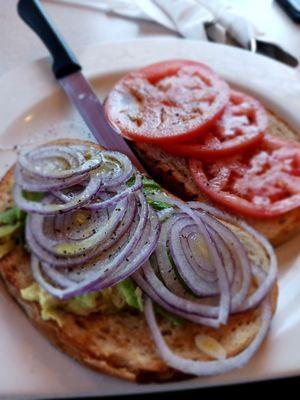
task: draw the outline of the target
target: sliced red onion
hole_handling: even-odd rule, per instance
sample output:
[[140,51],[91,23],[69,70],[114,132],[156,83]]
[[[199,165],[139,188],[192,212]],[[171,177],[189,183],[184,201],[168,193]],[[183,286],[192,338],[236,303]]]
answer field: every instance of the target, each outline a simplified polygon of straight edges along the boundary
[[[236,271],[236,267],[234,262],[234,258],[231,250],[229,246],[225,241],[220,235],[220,234],[209,227],[208,226],[208,230],[212,239],[217,247],[223,261],[230,285],[233,282]],[[212,275],[215,276],[215,274]]]
[[247,348],[237,355],[228,359],[209,361],[198,361],[186,359],[173,353],[167,345],[161,333],[155,318],[152,302],[149,298],[146,298],[145,303],[145,313],[146,319],[154,341],[157,347],[159,354],[166,363],[173,368],[184,373],[199,376],[209,376],[221,374],[228,372],[234,369],[243,367],[254,355],[261,345],[267,334],[271,324],[272,312],[270,302],[269,300],[265,300],[262,306],[260,329],[256,336]]
[[29,226],[29,224],[26,224],[25,234],[27,246],[28,246],[32,254],[33,255],[40,260],[51,265],[55,265],[57,267],[65,267],[77,265],[82,265],[82,263],[90,260],[93,256],[93,254],[89,254],[87,258],[77,257],[79,258],[64,258],[55,256],[43,249],[36,240],[33,235],[32,231]]
[[[180,252],[185,258],[185,263],[188,261],[190,265],[198,275],[202,278],[204,282],[210,284],[211,292],[212,290],[211,296],[217,289],[217,276],[216,271],[212,270],[207,271],[203,266],[202,262],[203,260],[202,256],[197,257],[200,251],[193,251],[190,243],[199,237],[199,233],[194,233],[194,226],[189,226],[183,230],[183,235],[186,231],[187,237],[182,237],[180,242],[181,246],[181,250]],[[214,293],[218,295],[218,292]]]
[[201,268],[195,268],[195,264],[193,263],[194,255],[191,255],[189,259],[186,256],[184,249],[188,245],[185,241],[183,232],[185,227],[194,222],[189,218],[180,217],[171,221],[171,228],[169,231],[169,239],[168,241],[171,254],[180,275],[187,285],[194,293],[200,297],[219,294],[218,286],[216,283],[216,276],[214,276],[214,282],[207,281],[203,275]]
[[183,318],[202,325],[209,326],[217,329],[220,325],[219,321],[214,317],[203,317],[203,316],[185,312],[180,310],[173,305],[168,303],[165,299],[159,296],[155,290],[153,290],[152,286],[146,281],[141,272],[141,269],[133,274],[133,278],[138,285],[143,291],[145,293],[154,301],[163,308],[170,312]]
[[[174,207],[171,217],[163,222],[159,241],[151,264],[146,263],[141,272],[135,273],[135,279],[142,288],[151,298],[169,311],[193,321],[197,318],[209,318],[204,322],[211,326],[217,326],[227,320],[229,312],[233,313],[255,307],[263,300],[270,291],[274,283],[274,269],[276,272],[276,260],[264,240],[256,235],[257,242],[269,253],[270,266],[267,273],[260,270],[258,265],[254,268],[250,265],[250,261],[247,251],[237,235],[219,220],[202,210],[200,203],[192,203],[192,212],[186,205],[182,206],[180,201],[168,198],[164,195],[151,195],[151,199],[167,202]],[[203,258],[191,244],[189,240],[193,234],[199,234],[205,243],[210,256],[203,267]],[[253,277],[264,277],[254,292],[249,292]],[[212,259],[211,248],[218,252],[219,258]],[[178,273],[184,281],[187,288],[182,283],[178,277]],[[190,290],[197,296],[194,300],[189,291]],[[153,259],[157,264],[154,268]],[[203,302],[201,305],[201,299],[204,295]],[[243,230],[251,234],[248,229]],[[171,263],[171,256],[175,265]],[[158,277],[162,277],[163,283]],[[209,287],[210,283],[215,284]]]
[[[204,222],[199,214],[194,210],[181,201],[172,198],[167,198],[167,201],[165,195],[156,194],[154,195],[150,195],[151,199],[166,202],[179,208],[180,212],[186,214],[197,226],[199,230],[203,237],[217,274],[218,278],[218,283],[220,290],[220,307],[218,308],[219,316],[218,318],[220,323],[226,323],[228,319],[230,308],[230,288],[227,274],[224,267],[222,259],[216,247],[214,242],[211,237]],[[163,226],[162,231],[163,233]]]
[[[215,375],[243,365],[258,348],[268,330],[271,318],[271,309],[268,297],[276,278],[277,269],[275,255],[267,241],[245,224],[207,205],[193,202],[186,204],[162,193],[146,194],[149,199],[170,204],[170,208],[165,212],[156,213],[148,204],[142,192],[142,178],[135,170],[127,156],[114,151],[100,151],[88,145],[51,145],[34,150],[20,157],[15,172],[16,184],[14,190],[16,204],[31,214],[26,221],[26,241],[32,253],[31,264],[33,275],[37,282],[53,296],[64,299],[110,287],[131,275],[149,297],[168,311],[193,322],[216,328],[227,322],[230,313],[240,312],[262,304],[262,325],[257,336],[245,351],[230,359],[208,362],[186,360],[172,353],[165,343],[155,320],[151,300],[146,299],[146,317],[154,339],[163,358],[170,366],[187,373],[199,375]],[[246,247],[230,227],[238,226],[263,246],[271,264],[266,272],[261,265],[251,265]],[[28,201],[23,195],[22,190],[46,193],[41,202]],[[257,283],[256,290],[250,290],[253,277]],[[128,186],[129,178],[134,178],[134,185]]]
[[[269,267],[267,273],[264,280],[260,284],[256,290],[247,298],[243,304],[234,311],[238,312],[242,312],[255,307],[266,297],[273,287],[276,282],[277,278],[277,270],[278,272],[277,263],[277,259],[273,249],[269,242],[263,236],[243,222],[241,224],[242,227],[259,241],[259,243],[262,243],[267,253],[269,260]],[[258,278],[257,269],[253,270]],[[262,276],[263,274],[259,275]]]
[[[132,251],[114,270],[112,274],[103,274],[94,281],[86,280],[87,285],[84,289],[80,288],[79,295],[83,289],[85,294],[90,291],[99,291],[112,286],[125,279],[136,271],[149,257],[155,248],[159,233],[160,226],[157,218],[153,211],[150,211],[151,215],[150,219],[148,220],[144,231],[142,235],[139,239],[136,246]],[[70,279],[70,274],[67,278],[56,274],[54,269],[48,265],[44,265],[43,272],[44,270],[45,275],[63,287],[69,287],[78,282],[82,282],[81,279],[75,279],[77,275],[73,275]],[[108,264],[106,268],[110,268]]]
[[[156,213],[149,207],[141,190],[142,186],[141,176],[136,172],[127,156],[113,151],[99,151],[84,145],[74,146],[52,145],[34,150],[20,158],[16,173],[19,184],[14,189],[16,203],[23,209],[30,213],[26,225],[26,241],[32,252],[32,268],[35,278],[44,288],[57,297],[67,298],[93,290],[99,290],[130,275],[143,263],[147,260],[155,248],[159,235],[160,225]],[[41,202],[30,201],[23,197],[24,180],[26,188],[37,190],[46,189],[45,195]],[[134,176],[134,184],[127,186],[128,179]],[[48,177],[46,185],[41,179]],[[73,219],[79,218],[79,223]]]
[[107,279],[103,282],[96,288],[99,290],[112,286],[121,281],[132,275],[137,269],[147,261],[155,249],[159,235],[160,231],[160,225],[157,216],[153,210],[150,210],[150,216],[145,229],[136,247],[127,258],[118,268],[117,272],[111,278]]
[[[117,205],[113,211],[109,219],[101,226],[93,228],[94,232],[81,238],[73,240],[66,237],[67,231],[62,230],[56,231],[56,237],[51,238],[51,236],[45,232],[45,227],[53,226],[57,217],[46,217],[36,214],[30,216],[28,222],[36,239],[44,249],[53,254],[59,256],[67,256],[71,257],[80,255],[91,250],[96,246],[101,244],[105,240],[112,237],[114,232],[123,219],[126,212],[126,208],[128,205],[127,199],[125,199]],[[71,214],[73,219],[80,218],[80,213],[83,211],[75,211]],[[66,229],[70,228],[69,231],[79,229],[73,226],[67,226]]]
[[[45,227],[45,235],[48,236],[47,233],[51,231],[50,236],[50,240],[54,238],[55,241],[68,240],[76,242],[89,238],[105,225],[107,224],[113,212],[113,208],[91,212],[83,209],[78,210],[58,216],[48,216],[43,218],[48,220],[49,224],[44,223]],[[129,207],[129,200],[126,206]],[[39,237],[40,241],[41,243],[41,237]],[[36,217],[37,213],[33,216]],[[36,232],[35,228],[32,229]]]
[[[19,165],[29,173],[39,178],[60,179],[70,178],[76,175],[81,175],[84,173],[89,172],[98,167],[102,164],[102,153],[86,146],[82,149],[89,152],[89,157],[87,160],[82,153],[72,146],[67,147],[56,145],[54,146],[50,146],[35,149],[24,155],[20,155],[18,159]],[[55,160],[63,159],[68,168],[65,169],[60,168],[57,160],[55,166]]]
[[163,281],[167,288],[168,288],[174,293],[180,296],[186,296],[186,290],[178,280],[178,276],[176,274],[167,251],[167,246],[166,248],[167,242],[168,232],[171,225],[171,221],[170,219],[162,224],[161,233],[157,245],[155,253],[156,261],[157,259],[157,264],[159,269],[159,273]]
[[[250,261],[247,253],[244,247],[237,236],[228,228],[217,220],[206,215],[202,215],[203,220],[207,223],[208,226],[212,228],[215,236],[216,244],[220,249],[221,242],[217,236],[219,234],[222,238],[226,238],[226,242],[229,247],[232,251],[231,253],[234,259],[234,263],[237,268],[241,268],[242,275],[241,280],[241,286],[232,297],[231,302],[231,312],[235,311],[245,300],[250,288],[251,284],[251,272]],[[236,278],[240,277],[236,273]],[[225,254],[223,249],[223,255]]]
[[[86,181],[82,181],[76,184],[69,187],[64,187],[60,190],[52,190],[51,193],[53,196],[62,202],[66,203],[70,201],[76,196],[81,193],[84,188],[87,185],[88,181],[87,179]],[[102,185],[100,185],[98,190],[101,190]],[[95,194],[97,195],[99,191]]]
[[103,182],[107,189],[108,188],[115,187],[127,181],[132,175],[134,171],[134,168],[128,157],[124,154],[113,151],[106,151],[103,155],[104,162],[102,170],[103,176]]
[[[64,269],[57,271],[53,270],[52,279],[55,273],[57,277],[62,276],[69,280],[75,280],[79,282],[87,279],[91,280],[103,273],[107,268],[107,263],[112,268],[116,267],[127,255],[128,252],[132,250],[138,239],[146,223],[148,214],[148,207],[145,199],[139,207],[140,210],[134,221],[131,225],[129,234],[125,235],[118,241],[114,242],[112,246],[105,246],[103,243],[100,247],[99,257],[94,262],[93,258],[87,265]],[[104,251],[109,248],[108,252]],[[143,197],[141,193],[139,197]],[[137,234],[134,233],[137,229]]]
[[266,238],[248,225],[243,221],[236,217],[219,210],[207,204],[203,203],[193,202],[189,202],[190,206],[193,208],[200,209],[205,212],[219,219],[240,227],[254,237],[262,246],[265,250],[269,259],[269,267],[265,278],[260,284],[256,290],[244,301],[242,305],[234,307],[234,312],[238,312],[245,311],[256,306],[265,298],[272,288],[277,278],[277,261],[276,256],[272,247]]
[[[106,247],[104,243],[102,244],[101,248],[105,247],[108,249],[108,253],[103,251],[99,255],[99,256],[93,264],[92,266],[81,267],[77,267],[67,272],[67,275],[72,278],[79,278],[87,276],[92,277],[98,274],[100,268],[104,271],[108,265],[112,266],[109,268],[115,268],[132,250],[136,245],[144,230],[149,216],[149,207],[141,192],[138,196],[139,203],[137,205],[138,211],[126,235],[122,236],[119,241],[113,243],[113,246]],[[112,238],[108,238],[109,243]]]
[[198,303],[197,301],[193,301],[187,300],[176,295],[166,288],[159,278],[154,273],[150,263],[146,263],[143,267],[143,271],[146,281],[151,285],[152,289],[156,292],[158,296],[164,299],[169,304],[174,306],[174,308],[186,313],[186,315],[192,314],[201,316],[212,317],[217,318],[219,311],[219,307]]
[[[62,170],[63,167],[68,167],[68,169],[76,168],[80,164],[84,163],[85,159],[83,155],[79,152],[74,151],[71,147],[55,145],[49,145],[36,148],[26,153],[20,154],[18,158],[18,163],[21,168],[31,174],[37,177],[43,177],[46,169],[46,171],[48,170],[47,165],[51,171],[52,170],[57,169],[57,172]],[[44,162],[44,165],[41,163]],[[42,175],[38,174],[42,173]]]
[[[91,291],[98,290],[107,286],[109,279],[109,284],[116,283],[134,272],[143,263],[149,258],[155,247],[158,237],[160,224],[155,213],[151,209],[149,219],[147,218],[148,212],[147,213],[148,206],[141,204],[141,212],[145,216],[140,218],[136,226],[129,239],[125,240],[119,252],[118,248],[106,255],[102,254],[99,260],[95,260],[90,266],[85,266],[84,269],[74,269],[64,275],[48,267],[48,271],[45,271],[49,277],[49,272],[54,282],[49,282],[40,268],[38,260],[34,259],[32,266],[34,277],[41,286],[51,294],[59,298],[65,299]],[[67,286],[62,288],[57,287],[58,284]],[[121,272],[116,275],[111,275],[112,272],[116,274],[117,270]],[[76,283],[76,274],[78,280]]]
[[157,211],[158,219],[159,217],[160,222],[162,222],[169,218],[173,213],[173,208],[171,207],[169,208],[168,208],[161,210]]
[[136,192],[142,188],[142,179],[140,175],[136,175],[135,183],[130,187],[127,187],[123,189],[123,190],[109,198],[105,200],[101,201],[99,199],[95,198],[95,200],[87,205],[86,208],[90,210],[98,210],[109,207],[113,205],[127,197],[131,194],[135,192]]
[[89,183],[81,193],[73,198],[70,202],[62,204],[53,203],[47,204],[48,196],[42,202],[38,202],[25,199],[22,192],[22,188],[16,184],[14,188],[14,198],[17,206],[26,211],[30,213],[36,213],[46,215],[54,215],[58,213],[62,213],[70,211],[81,207],[87,203],[98,191],[101,184],[101,176],[100,172],[95,174],[91,175]]
[[[182,236],[181,240],[186,257],[192,259],[196,265],[195,268],[200,269],[203,273],[204,278],[208,281],[215,282],[217,278],[215,269],[208,251],[207,249],[207,257],[205,257],[200,253],[198,248],[199,244],[199,238],[205,246],[205,243],[203,237],[195,223],[189,219],[190,224],[185,227],[182,231]],[[185,218],[189,218],[186,215]]]
[[57,180],[53,179],[49,179],[45,180],[43,177],[38,179],[27,173],[23,171],[21,173],[21,169],[19,165],[16,165],[15,171],[14,173],[15,183],[20,186],[24,190],[30,192],[50,192],[56,190],[65,189],[71,187],[80,183],[88,179],[88,174],[76,176],[69,178]]
[[[124,217],[112,236],[109,236],[102,242],[92,250],[78,256],[69,257],[69,256],[60,257],[44,249],[43,236],[35,237],[37,230],[30,223],[30,219],[26,226],[26,241],[33,254],[34,254],[42,261],[56,268],[64,267],[68,268],[73,266],[82,265],[89,262],[101,253],[106,251],[125,235],[132,224],[136,214],[137,208],[135,199],[129,198],[129,203]],[[62,234],[65,234],[62,229]],[[62,216],[56,217],[61,218]]]

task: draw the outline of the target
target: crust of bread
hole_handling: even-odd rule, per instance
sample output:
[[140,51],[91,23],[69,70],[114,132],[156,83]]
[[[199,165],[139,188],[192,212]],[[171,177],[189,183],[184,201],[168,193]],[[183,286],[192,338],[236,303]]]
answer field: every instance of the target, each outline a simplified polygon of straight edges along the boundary
[[[0,271],[1,277],[8,291],[28,317],[34,326],[55,346],[82,364],[98,371],[136,382],[157,382],[179,380],[187,377],[167,366],[157,353],[145,320],[142,314],[131,312],[123,312],[116,314],[106,315],[98,313],[85,317],[62,311],[60,312],[63,323],[61,328],[55,321],[43,321],[38,303],[23,300],[19,291],[33,282],[30,267],[30,256],[21,244],[15,250],[0,260]],[[174,326],[164,319],[158,318],[161,330],[169,346],[179,355],[197,360],[210,360],[209,356],[199,350],[194,342],[197,334],[206,334],[216,339],[225,349],[228,357],[234,356],[246,348],[258,332],[260,325],[261,307],[231,317],[228,324],[216,330],[189,322],[179,326]],[[0,210],[7,208],[12,202],[11,191],[13,180],[13,170],[10,170],[0,183]],[[273,309],[275,313],[278,293],[276,284],[271,295]]]
[[[172,193],[186,200],[210,201],[200,191],[190,174],[186,159],[169,155],[162,151],[157,146],[135,142],[132,146],[150,174],[168,190]],[[285,242],[300,231],[300,207],[277,217],[261,219],[257,218],[243,218],[253,227],[267,237],[272,244],[276,246]],[[300,143],[300,137],[298,133],[294,131],[284,122],[277,116],[268,111],[269,124],[268,133],[297,143]],[[218,205],[219,208],[222,208],[229,213],[231,211]]]

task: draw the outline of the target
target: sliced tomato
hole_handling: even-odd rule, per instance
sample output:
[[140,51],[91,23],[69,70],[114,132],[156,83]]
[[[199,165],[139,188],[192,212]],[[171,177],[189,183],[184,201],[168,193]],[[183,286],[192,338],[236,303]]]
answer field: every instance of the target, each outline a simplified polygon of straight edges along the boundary
[[190,61],[174,60],[151,65],[136,72],[128,74],[119,81],[109,94],[105,102],[106,116],[113,127],[125,137],[136,141],[152,143],[172,143],[189,140],[207,132],[222,114],[229,99],[229,88],[225,81],[220,78],[208,67],[200,63]]
[[241,215],[266,218],[281,215],[300,206],[300,146],[296,144],[265,135],[259,148],[227,159],[210,164],[196,159],[190,159],[189,164],[193,178],[203,193],[216,202],[227,207],[232,211]]
[[197,158],[207,160],[214,160],[240,153],[240,152],[255,146],[260,142],[267,127],[268,120],[266,112],[264,108],[258,101],[251,97],[240,92],[235,91],[231,91],[229,101],[222,116],[210,133],[188,142],[167,146],[163,149],[171,154],[187,157]]

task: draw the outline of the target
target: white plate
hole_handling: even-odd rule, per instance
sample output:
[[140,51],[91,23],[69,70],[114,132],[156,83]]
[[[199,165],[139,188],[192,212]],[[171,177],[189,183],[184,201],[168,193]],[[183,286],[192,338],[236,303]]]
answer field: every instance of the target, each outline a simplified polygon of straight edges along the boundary
[[[299,246],[299,236],[277,250],[280,268],[280,291],[278,309],[268,338],[256,356],[244,369],[213,378],[195,379],[177,383],[139,385],[95,373],[81,366],[52,347],[30,324],[26,318],[4,290],[0,290],[0,398],[29,397],[82,396],[122,394],[150,392],[165,390],[174,390],[274,378],[300,374],[300,355],[299,348],[300,326],[300,273]],[[103,98],[115,80],[125,72],[156,61],[174,58],[185,58],[197,60],[207,63],[230,82],[255,94],[296,129],[300,128],[300,77],[291,69],[264,57],[253,55],[248,52],[225,46],[186,40],[142,40],[119,43],[107,43],[85,50],[80,56],[80,61],[86,74],[91,80],[97,93]],[[0,79],[0,145],[7,146],[23,143],[49,140],[55,137],[76,136],[87,136],[87,129],[71,106],[53,79],[49,66],[49,60],[42,60],[26,67],[11,72]],[[0,176],[4,173],[8,166],[12,162],[14,153],[10,151],[0,152]]]

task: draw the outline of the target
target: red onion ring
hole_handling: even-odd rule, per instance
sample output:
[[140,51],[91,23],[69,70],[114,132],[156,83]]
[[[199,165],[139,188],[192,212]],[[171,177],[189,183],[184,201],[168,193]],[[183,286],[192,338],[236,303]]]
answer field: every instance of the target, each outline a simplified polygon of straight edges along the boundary
[[23,190],[31,192],[49,192],[62,189],[68,188],[78,184],[82,182],[88,178],[88,173],[81,176],[76,176],[66,179],[47,179],[45,182],[45,179],[38,179],[24,171],[22,173],[20,167],[17,163],[14,174],[15,183],[20,186]]
[[187,319],[193,322],[207,326],[218,328],[220,325],[219,321],[214,317],[203,317],[203,316],[185,312],[180,310],[173,305],[168,303],[165,299],[159,296],[156,291],[154,291],[152,286],[146,281],[141,272],[141,270],[139,270],[133,274],[133,278],[138,285],[155,303],[160,305],[160,306],[168,311],[185,319]]
[[[220,305],[217,309],[219,314],[217,322],[225,324],[228,318],[230,310],[230,288],[228,278],[223,263],[223,261],[213,241],[209,232],[200,215],[185,204],[179,200],[168,198],[164,195],[155,195],[148,196],[152,199],[166,202],[179,208],[180,212],[186,214],[197,226],[205,241],[208,251],[211,256],[218,278],[218,282],[220,290]],[[163,290],[160,286],[160,295],[167,296],[166,300],[170,303],[171,298],[176,299],[172,297],[173,293],[165,291],[163,295]],[[188,309],[191,305],[187,305]],[[203,315],[206,316],[213,316],[211,315]],[[179,298],[175,301],[178,302]],[[187,302],[189,300],[183,300]],[[163,233],[163,226],[162,231]]]
[[[19,155],[18,162],[22,169],[38,178],[59,179],[63,179],[68,178],[91,171],[101,166],[102,162],[102,153],[92,148],[89,149],[90,154],[90,159],[86,160],[83,154],[76,147],[72,146],[67,147],[65,146],[53,145],[55,146],[47,146],[47,148],[37,148],[24,155]],[[44,164],[41,168],[39,161],[47,160],[50,158],[62,158],[67,163],[69,168],[62,170],[58,168],[53,172],[53,162],[50,163],[50,167],[47,171]],[[87,147],[83,146],[81,151],[87,151]]]
[[[36,214],[31,215],[28,222],[35,237],[44,249],[54,255],[72,257],[81,255],[91,250],[96,246],[99,245],[108,238],[112,237],[114,232],[122,220],[126,212],[126,208],[129,204],[126,198],[116,206],[112,212],[110,217],[105,225],[100,226],[97,230],[94,227],[94,233],[84,238],[83,237],[79,240],[66,239],[64,234],[57,234],[57,238],[52,238],[48,235],[45,234],[43,225],[53,226],[53,220],[52,222],[40,215]],[[76,210],[73,214],[76,219]]]
[[209,213],[215,217],[228,222],[234,225],[239,226],[255,238],[262,246],[265,250],[269,259],[269,268],[266,276],[257,289],[247,298],[242,306],[236,307],[235,312],[241,312],[255,307],[265,298],[272,288],[277,278],[277,261],[276,256],[272,247],[266,238],[251,227],[243,221],[236,217],[219,210],[207,204],[194,202],[190,202],[191,207],[201,208],[205,212]]
[[166,362],[166,364],[177,370],[187,374],[202,376],[209,376],[221,374],[228,372],[234,369],[243,367],[253,356],[260,347],[268,332],[270,327],[272,315],[271,305],[269,300],[265,300],[262,306],[261,325],[258,333],[254,339],[247,348],[237,355],[228,359],[209,361],[200,361],[188,360],[173,353],[169,348],[165,342],[155,318],[152,302],[149,298],[146,298],[145,303],[145,315],[151,334],[161,358]]
[[107,188],[115,187],[122,184],[128,180],[132,175],[134,171],[134,168],[128,157],[121,153],[113,151],[105,151],[103,155],[104,165],[106,165],[110,162],[114,167],[111,171],[104,170],[102,179],[105,186]]
[[94,201],[89,203],[86,207],[87,209],[92,210],[98,210],[109,207],[115,204],[128,196],[133,193],[136,192],[142,188],[142,179],[140,175],[136,175],[135,183],[130,187],[126,187],[123,191],[121,191],[108,199],[104,200],[105,201],[100,201],[96,198]]
[[[126,240],[122,248],[116,253],[111,252],[108,256],[101,256],[99,261],[95,260],[90,267],[88,264],[84,269],[74,270],[65,274],[65,276],[49,266],[47,275],[51,275],[54,285],[45,278],[44,274],[46,271],[40,269],[39,262],[34,256],[32,259],[32,269],[34,277],[41,286],[51,294],[61,299],[65,299],[91,291],[103,289],[107,285],[118,282],[131,274],[147,260],[155,248],[159,233],[160,224],[156,215],[151,209],[147,211],[148,207],[145,203],[140,212],[145,216],[140,218],[129,240]],[[57,283],[65,285],[66,289],[57,287]],[[147,217],[149,211],[151,215],[149,219]],[[77,274],[78,282],[74,281]]]
[[16,184],[14,187],[14,197],[16,205],[27,212],[32,213],[37,213],[45,215],[54,215],[60,213],[68,212],[81,207],[90,201],[92,198],[98,191],[101,184],[101,174],[97,173],[91,175],[88,184],[83,191],[67,203],[63,203],[57,204],[50,202],[49,204],[48,201],[49,197],[46,197],[44,201],[40,202],[33,201],[25,199],[22,192],[22,188]]
[[[229,313],[234,313],[253,308],[262,302],[272,288],[275,280],[273,272],[277,270],[275,256],[266,240],[257,235],[253,235],[268,254],[270,265],[267,273],[260,270],[259,266],[251,265],[247,252],[237,235],[220,221],[201,209],[202,205],[198,203],[192,204],[195,209],[191,212],[186,210],[186,206],[181,207],[179,200],[168,199],[163,195],[155,195],[150,198],[166,202],[175,207],[171,217],[163,222],[159,241],[152,261],[144,266],[134,277],[136,281],[147,294],[156,302],[171,312],[184,317],[195,322],[199,322],[199,318],[207,318],[201,323],[216,327],[228,319]],[[210,267],[214,266],[214,271],[218,272],[215,283],[218,287],[210,287],[211,292],[207,291],[209,282],[208,275],[203,275],[203,271],[195,261],[198,254],[193,254],[193,249],[189,248],[187,239],[191,233],[195,233],[197,229],[202,238],[208,237],[208,242],[204,241],[209,252],[213,245],[219,253],[221,262],[208,262],[205,271],[213,271]],[[255,276],[261,278],[259,286],[253,293],[249,292],[252,280]],[[193,298],[179,280],[177,273],[181,276],[187,286],[197,297]],[[239,225],[243,231],[252,234],[252,230]],[[170,247],[170,254],[175,265],[172,264],[167,251]],[[157,259],[157,265],[153,268],[153,261]],[[222,290],[225,297],[222,304]],[[204,295],[204,303],[201,304],[201,299]],[[158,278],[157,273],[162,278],[163,282]],[[203,225],[198,223],[199,218]]]
[[[128,230],[132,224],[132,223],[137,211],[136,202],[134,198],[129,198],[129,201],[124,218],[116,229],[114,235],[110,237],[109,236],[92,251],[87,251],[84,255],[74,256],[72,257],[68,256],[60,257],[44,249],[43,244],[43,237],[36,237],[35,235],[37,231],[30,223],[31,219],[29,218],[26,228],[25,233],[27,243],[32,253],[36,255],[41,261],[50,264],[56,268],[63,267],[70,267],[83,264],[88,262],[97,256],[102,252],[104,252],[116,243]],[[60,219],[63,216],[59,216]]]
[[184,228],[192,225],[186,225],[194,222],[189,218],[177,217],[179,218],[171,220],[171,228],[169,231],[169,239],[168,241],[171,255],[181,277],[192,291],[192,292],[201,297],[218,294],[217,276],[214,273],[213,282],[206,279],[213,275],[208,271],[204,271],[200,268],[197,268],[193,262],[195,259],[193,252],[188,260],[186,256],[187,251],[185,251],[188,247],[182,237]]

